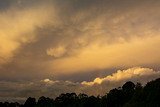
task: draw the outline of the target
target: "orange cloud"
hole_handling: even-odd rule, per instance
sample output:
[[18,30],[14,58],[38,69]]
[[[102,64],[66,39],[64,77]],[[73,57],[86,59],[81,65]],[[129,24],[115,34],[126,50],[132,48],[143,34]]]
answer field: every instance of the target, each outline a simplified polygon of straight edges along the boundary
[[37,28],[41,28],[45,25],[49,24],[51,19],[50,19],[52,15],[51,13],[53,13],[53,7],[50,7],[48,4],[47,6],[43,5],[36,5],[38,6],[23,8],[19,8],[11,7],[5,11],[4,12],[0,12],[0,44],[0,64],[3,63],[4,63],[9,60],[10,60],[11,56],[12,58],[15,52],[16,53],[15,51],[21,47],[23,45],[32,42],[36,40],[36,36],[35,32]]
[[[158,36],[153,36],[155,37],[137,38],[137,37],[130,40],[130,42],[118,42],[113,44],[101,43],[101,39],[100,41],[94,41],[89,45],[85,47],[78,50],[77,54],[75,54],[71,56],[63,58],[60,58],[55,60],[50,63],[50,68],[52,68],[53,71],[58,71],[58,73],[63,73],[70,74],[75,73],[80,71],[84,72],[86,71],[99,70],[114,67],[121,67],[140,66],[146,64],[150,64],[159,63],[159,61],[158,59],[160,58],[159,53],[160,55],[159,47],[160,45],[159,40],[160,42],[160,37]],[[51,67],[52,65],[54,68]]]

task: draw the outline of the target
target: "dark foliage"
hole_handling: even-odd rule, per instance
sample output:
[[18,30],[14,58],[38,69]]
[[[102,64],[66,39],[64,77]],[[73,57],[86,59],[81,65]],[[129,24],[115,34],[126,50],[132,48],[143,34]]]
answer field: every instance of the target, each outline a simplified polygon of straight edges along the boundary
[[85,94],[81,94],[77,95],[76,93],[69,93],[58,95],[60,96],[54,99],[47,98],[43,96],[39,98],[37,102],[36,103],[36,99],[34,98],[29,97],[23,105],[21,105],[18,103],[17,102],[13,103],[3,102],[5,103],[0,102],[0,107],[160,107],[160,78],[153,81],[147,83],[146,86],[142,87],[143,86],[139,83],[135,84],[129,81],[130,82],[127,82],[121,87],[110,90],[107,94],[101,97],[89,96]]

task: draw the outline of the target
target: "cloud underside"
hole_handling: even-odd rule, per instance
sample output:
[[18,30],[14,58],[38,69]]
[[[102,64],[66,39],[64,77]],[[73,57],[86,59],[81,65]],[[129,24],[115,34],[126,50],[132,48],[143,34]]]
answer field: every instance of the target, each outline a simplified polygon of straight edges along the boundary
[[[138,3],[138,1],[133,2],[129,1],[120,2],[116,0],[111,6],[109,1],[103,1],[99,2],[95,0],[93,2],[87,1],[69,1],[64,3],[52,0],[35,2],[27,1],[22,0],[21,2],[16,2],[0,12],[1,19],[0,21],[1,25],[0,36],[0,56],[1,72],[2,76],[12,78],[5,73],[8,72],[13,71],[13,76],[22,71],[21,76],[26,75],[31,76],[29,72],[34,72],[33,76],[39,74],[39,77],[46,75],[52,75],[75,74],[81,72],[91,72],[97,70],[110,69],[114,67],[117,68],[124,68],[138,66],[151,66],[159,64],[160,53],[159,48],[160,44],[159,27],[159,18],[160,14],[159,10],[158,1],[142,1]],[[5,66],[9,67],[10,70],[6,70]],[[75,8],[73,4],[80,5]],[[60,7],[58,3],[62,3]]]
[[[98,78],[100,77],[95,78],[93,81],[89,82],[85,81],[81,82],[61,81],[56,80],[46,79],[40,81],[28,82],[23,82],[19,83],[15,82],[8,82],[2,81],[0,82],[1,86],[0,85],[1,90],[0,95],[1,93],[1,97],[3,97],[10,101],[20,100],[22,101],[26,99],[26,98],[30,96],[38,98],[39,97],[43,95],[44,96],[51,97],[55,97],[62,93],[72,92],[79,93],[85,93],[89,95],[103,95],[109,91],[111,89],[116,88],[123,85],[126,81],[133,81],[134,83],[139,82],[143,84],[144,85],[148,82],[159,77],[160,75],[160,71],[155,71],[152,69],[148,68],[134,67],[135,68],[130,68],[126,70],[119,70],[116,72],[103,78]],[[3,98],[0,98],[0,100],[3,100]]]

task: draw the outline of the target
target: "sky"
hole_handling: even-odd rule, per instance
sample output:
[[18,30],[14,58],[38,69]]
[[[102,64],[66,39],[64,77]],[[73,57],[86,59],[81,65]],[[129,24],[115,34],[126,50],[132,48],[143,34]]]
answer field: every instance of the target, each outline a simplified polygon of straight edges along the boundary
[[144,84],[154,79],[160,77],[160,16],[160,0],[0,0],[0,101],[23,101],[29,96],[37,98],[41,96],[45,96],[54,98],[60,94],[69,92],[84,93],[91,95],[105,95],[109,90],[120,86],[127,81],[140,82]]

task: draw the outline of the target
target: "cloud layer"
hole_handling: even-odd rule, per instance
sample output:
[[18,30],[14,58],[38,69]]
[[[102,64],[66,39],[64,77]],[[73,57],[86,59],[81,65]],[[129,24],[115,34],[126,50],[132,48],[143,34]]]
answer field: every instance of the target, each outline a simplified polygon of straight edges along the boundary
[[[7,1],[13,5],[6,5],[6,8],[0,12],[1,18],[1,31],[0,29],[1,37],[0,42],[2,43],[0,46],[0,61],[1,65],[5,63],[5,66],[2,66],[1,71],[10,72],[4,68],[9,66],[10,70],[15,72],[14,75],[20,71],[24,71],[20,77],[26,76],[31,77],[30,72],[34,72],[33,77],[38,73],[40,77],[44,75],[72,75],[80,72],[84,73],[87,72],[98,71],[106,69],[119,68],[124,68],[138,66],[150,66],[157,65],[160,63],[158,59],[160,58],[159,43],[160,39],[159,34],[159,19],[160,15],[159,8],[159,1],[125,1],[121,2],[117,0],[113,1],[103,0],[99,1],[95,0],[91,2],[90,0],[84,1],[67,1],[59,0],[61,1],[49,0],[45,1],[41,0],[38,2],[34,0],[24,1],[26,0],[17,1],[15,0],[14,3]],[[8,75],[4,73],[4,74],[8,79]]]

